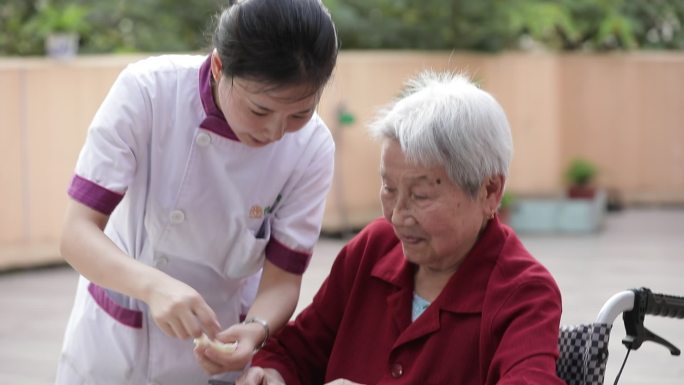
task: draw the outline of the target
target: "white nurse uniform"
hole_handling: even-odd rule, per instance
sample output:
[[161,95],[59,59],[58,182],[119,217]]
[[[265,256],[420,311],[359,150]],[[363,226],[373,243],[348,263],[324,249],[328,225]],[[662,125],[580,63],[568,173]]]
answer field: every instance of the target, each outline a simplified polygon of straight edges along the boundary
[[[147,59],[130,65],[119,76],[94,118],[78,160],[69,193],[72,198],[110,216],[105,232],[126,254],[188,284],[198,291],[215,311],[223,327],[236,323],[252,302],[264,258],[289,272],[303,274],[319,234],[325,199],[332,179],[334,146],[330,132],[317,114],[299,131],[285,135],[280,141],[258,148],[249,147],[239,142],[214,103],[211,93],[209,62],[204,56],[169,55]],[[192,341],[167,337],[148,315],[147,306],[142,302],[95,285],[81,277],[74,306],[67,329],[56,384],[123,384],[206,385],[209,378],[194,360]],[[215,378],[228,379],[235,374],[227,374]]]

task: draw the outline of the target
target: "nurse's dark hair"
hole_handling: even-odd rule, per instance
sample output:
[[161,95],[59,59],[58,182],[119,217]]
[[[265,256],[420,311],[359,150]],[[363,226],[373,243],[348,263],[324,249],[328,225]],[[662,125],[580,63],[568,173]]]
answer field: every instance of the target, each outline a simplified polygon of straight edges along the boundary
[[335,65],[339,46],[336,32],[331,16],[320,0],[244,0],[230,1],[231,5],[220,13],[213,36],[213,44],[221,58],[223,75],[231,78],[236,77],[272,84],[274,88],[293,85],[308,84],[313,92],[323,87],[329,79]]

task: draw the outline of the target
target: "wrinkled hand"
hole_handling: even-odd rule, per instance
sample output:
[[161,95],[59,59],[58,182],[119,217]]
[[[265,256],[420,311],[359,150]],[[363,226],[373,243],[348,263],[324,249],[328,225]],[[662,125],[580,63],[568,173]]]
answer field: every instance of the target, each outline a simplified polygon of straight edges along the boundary
[[145,299],[154,321],[166,335],[182,339],[201,337],[203,332],[211,337],[215,336],[220,329],[220,325],[214,312],[204,300],[198,292],[188,285],[171,277],[164,275],[151,284]]
[[236,350],[232,352],[221,351],[210,345],[199,346],[194,349],[196,358],[204,370],[211,375],[231,371],[243,370],[246,365],[250,362],[256,346],[260,345],[264,337],[264,332],[262,327],[257,324],[253,323],[251,324],[236,324],[223,331],[216,335],[216,340],[226,343],[238,342]]
[[236,381],[236,385],[285,385],[284,379],[282,377],[279,372],[274,369],[257,367],[251,367],[244,372]]

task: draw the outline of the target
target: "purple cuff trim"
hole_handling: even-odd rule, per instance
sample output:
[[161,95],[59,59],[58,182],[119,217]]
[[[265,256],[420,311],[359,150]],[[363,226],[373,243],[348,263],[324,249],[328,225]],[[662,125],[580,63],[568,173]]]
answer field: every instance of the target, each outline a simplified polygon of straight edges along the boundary
[[282,269],[291,273],[300,275],[304,273],[307,268],[311,258],[311,255],[290,249],[272,237],[266,247],[265,253],[268,260]]
[[239,141],[232,129],[228,124],[223,113],[216,105],[213,96],[211,82],[212,75],[211,70],[211,56],[210,54],[200,68],[199,73],[199,88],[200,98],[207,117],[200,123],[200,127],[232,140]]
[[74,174],[68,192],[69,196],[81,203],[89,207],[106,215],[110,215],[111,213],[123,198],[123,194],[111,191],[87,179]]
[[90,283],[88,287],[88,290],[94,300],[106,313],[119,322],[129,327],[138,329],[142,328],[142,312],[140,311],[128,309],[114,302],[108,295],[105,289],[97,285]]

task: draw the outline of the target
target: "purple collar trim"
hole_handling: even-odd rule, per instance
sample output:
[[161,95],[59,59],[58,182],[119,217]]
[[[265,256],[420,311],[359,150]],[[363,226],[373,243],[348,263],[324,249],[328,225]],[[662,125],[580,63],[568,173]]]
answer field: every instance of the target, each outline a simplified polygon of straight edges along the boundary
[[206,116],[199,126],[231,140],[239,141],[234,132],[227,122],[224,115],[221,110],[217,107],[213,97],[211,81],[212,74],[210,62],[211,56],[210,54],[200,68],[199,73],[199,91],[201,100]]

